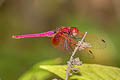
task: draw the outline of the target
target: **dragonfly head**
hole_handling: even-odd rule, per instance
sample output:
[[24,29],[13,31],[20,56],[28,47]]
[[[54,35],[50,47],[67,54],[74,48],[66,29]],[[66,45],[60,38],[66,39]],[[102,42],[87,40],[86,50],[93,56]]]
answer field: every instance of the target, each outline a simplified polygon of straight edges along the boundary
[[74,37],[75,36],[78,34],[79,30],[75,27],[71,27],[71,33]]

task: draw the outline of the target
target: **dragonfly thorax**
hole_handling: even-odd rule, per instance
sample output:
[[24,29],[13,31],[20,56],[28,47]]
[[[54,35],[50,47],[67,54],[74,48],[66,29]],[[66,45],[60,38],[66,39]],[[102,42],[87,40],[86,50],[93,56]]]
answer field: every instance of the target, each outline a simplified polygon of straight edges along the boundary
[[56,33],[66,34],[70,35],[71,34],[71,30],[70,27],[65,27],[63,26],[59,28],[56,30]]
[[78,34],[79,30],[75,27],[65,27],[63,26],[59,28],[56,30],[56,34],[58,32],[65,34],[64,33],[69,35],[76,36]]

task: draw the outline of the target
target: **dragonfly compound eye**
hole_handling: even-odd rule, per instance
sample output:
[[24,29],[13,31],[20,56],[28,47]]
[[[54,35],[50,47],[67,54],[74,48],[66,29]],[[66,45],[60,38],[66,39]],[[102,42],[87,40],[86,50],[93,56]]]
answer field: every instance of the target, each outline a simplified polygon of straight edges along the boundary
[[76,36],[78,34],[79,30],[77,28],[73,27],[71,29],[73,37],[74,36]]

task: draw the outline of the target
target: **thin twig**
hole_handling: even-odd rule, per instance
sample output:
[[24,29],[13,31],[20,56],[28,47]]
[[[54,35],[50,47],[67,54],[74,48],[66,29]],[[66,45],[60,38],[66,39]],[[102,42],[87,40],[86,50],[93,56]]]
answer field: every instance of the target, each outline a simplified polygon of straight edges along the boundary
[[69,71],[72,65],[73,57],[74,56],[76,52],[79,48],[81,44],[85,38],[87,34],[87,33],[86,31],[82,39],[80,40],[82,41],[78,41],[77,47],[75,47],[74,51],[73,51],[69,61],[67,63],[66,73],[65,80],[68,80],[68,78],[70,74],[70,72]]

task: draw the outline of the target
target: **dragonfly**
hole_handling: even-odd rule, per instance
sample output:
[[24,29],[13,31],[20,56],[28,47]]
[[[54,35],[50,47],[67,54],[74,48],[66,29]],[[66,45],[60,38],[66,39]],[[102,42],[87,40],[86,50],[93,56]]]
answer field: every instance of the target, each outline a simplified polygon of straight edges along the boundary
[[[26,38],[33,37],[51,37],[51,39],[53,46],[57,47],[55,48],[60,48],[60,49],[69,51],[73,51],[74,49],[77,45],[78,41],[80,41],[84,35],[84,32],[80,32],[76,27],[62,26],[58,28],[57,29],[46,32],[34,34],[17,35],[15,35],[11,36],[16,39]],[[93,52],[89,49],[98,49],[105,48],[106,46],[106,41],[103,39],[94,35],[88,34],[87,34],[84,40],[84,44],[80,45],[80,46],[79,50],[83,50],[88,53],[93,55]]]

